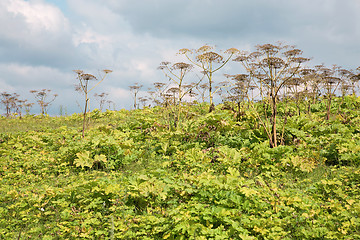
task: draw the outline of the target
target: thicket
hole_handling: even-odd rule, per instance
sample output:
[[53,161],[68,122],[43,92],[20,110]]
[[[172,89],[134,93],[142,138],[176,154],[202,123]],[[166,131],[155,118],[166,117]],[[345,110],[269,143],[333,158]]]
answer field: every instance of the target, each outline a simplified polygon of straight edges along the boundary
[[[209,104],[182,105],[187,115],[179,127],[170,127],[166,117],[172,110],[165,107],[148,108],[129,111],[92,111],[90,124],[86,136],[82,139],[82,115],[76,114],[66,117],[49,117],[27,116],[21,119],[0,118],[1,124],[9,124],[0,135],[0,239],[242,239],[356,239],[360,237],[360,185],[360,122],[359,113],[360,99],[354,96],[332,99],[332,112],[337,112],[340,106],[341,113],[333,115],[329,120],[325,120],[327,105],[325,101],[318,101],[310,106],[311,119],[303,114],[298,117],[295,101],[279,105],[278,110],[281,117],[287,116],[287,123],[279,122],[279,126],[283,131],[284,144],[271,149],[268,137],[253,108],[238,116],[223,103],[208,114]],[[253,107],[263,110],[263,102],[258,102]],[[287,114],[290,108],[294,114]]]
[[[308,59],[301,57],[301,51],[288,45],[259,45],[253,53],[243,53],[234,49],[226,51],[228,57],[224,58],[207,46],[197,50],[182,49],[195,64],[181,62],[172,64],[167,62],[161,63],[160,68],[170,80],[169,84],[156,82],[148,100],[153,106],[147,107],[144,98],[139,97],[140,84],[133,85],[134,109],[143,101],[143,109],[112,111],[88,110],[86,104],[83,114],[59,117],[25,115],[21,118],[0,117],[0,239],[256,239],[360,239],[360,116],[360,99],[357,95],[360,69],[351,71],[335,67],[317,66],[313,69],[301,67]],[[245,73],[229,75],[215,87],[213,73],[223,68],[232,58],[243,65]],[[187,83],[187,75],[197,66],[203,73],[195,83]],[[201,100],[219,93],[224,102],[217,105]],[[84,120],[84,114],[90,117],[85,135]]]

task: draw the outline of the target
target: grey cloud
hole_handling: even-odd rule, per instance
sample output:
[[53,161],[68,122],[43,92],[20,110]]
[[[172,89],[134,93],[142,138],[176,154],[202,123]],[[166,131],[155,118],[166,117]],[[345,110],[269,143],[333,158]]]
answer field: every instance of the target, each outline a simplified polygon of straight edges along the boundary
[[[60,22],[54,31],[45,28],[31,29],[23,16],[6,13],[4,3],[10,0],[3,0],[0,4],[0,88],[13,89],[26,95],[30,89],[49,88],[60,95],[51,108],[54,113],[58,113],[59,104],[68,106],[68,110],[80,112],[76,102],[81,103],[82,97],[73,91],[73,84],[77,81],[71,69],[82,69],[87,72],[95,74],[102,69],[107,68],[114,70],[103,83],[96,88],[96,92],[110,92],[109,100],[114,100],[119,108],[125,107],[130,108],[132,101],[128,91],[128,86],[138,82],[144,85],[144,92],[153,82],[168,81],[161,72],[156,69],[161,61],[177,61],[176,53],[181,48],[196,48],[206,43],[218,46],[219,50],[235,46],[241,50],[251,49],[254,45],[282,40],[289,44],[294,44],[304,51],[304,57],[314,57],[314,63],[336,64],[353,68],[358,64],[358,43],[360,39],[360,2],[356,0],[234,0],[151,0],[138,1],[128,0],[67,0],[67,6],[61,6],[66,12],[53,11]],[[27,2],[31,4],[45,4],[49,2],[58,3],[58,0],[11,0],[13,2]],[[25,78],[21,73],[29,66],[32,73]],[[237,73],[237,65],[231,65],[225,70]],[[19,66],[15,70],[9,66]]]
[[148,32],[155,35],[160,35],[166,37],[173,37],[173,35],[189,35],[193,37],[208,37],[223,38],[228,36],[237,37],[251,36],[254,33],[258,34],[259,31],[269,34],[277,35],[285,32],[294,21],[291,12],[284,11],[283,8],[291,7],[293,1],[267,1],[263,0],[247,1],[233,1],[229,0],[219,1],[212,0],[208,1],[204,0],[180,1],[179,0],[171,1],[161,0],[163,1],[145,1],[138,5],[129,3],[121,5],[117,9],[134,28],[138,32]]
[[[19,13],[14,13],[7,10],[5,1],[0,6],[0,25],[1,29],[0,40],[0,62],[15,62],[34,66],[41,65],[60,68],[64,69],[68,68],[76,62],[80,60],[80,56],[82,53],[78,51],[74,45],[72,39],[72,31],[66,19],[59,13],[53,9],[53,22],[47,23],[41,23],[41,19],[32,20],[31,16],[26,16]],[[27,14],[28,10],[23,14]],[[31,14],[35,14],[33,11]]]
[[[129,0],[125,0],[113,5],[113,9],[124,17],[133,28],[135,32],[142,33],[146,32],[154,36],[170,39],[181,37],[196,38],[208,43],[220,44],[226,41],[233,45],[259,44],[281,40],[291,44],[297,44],[310,54],[318,58],[322,54],[330,58],[330,62],[337,60],[328,52],[337,49],[345,49],[356,44],[360,37],[359,18],[360,3],[355,0],[342,1],[338,0],[320,0],[316,1],[310,0],[295,1],[281,0],[262,0],[242,1],[226,0],[222,1],[208,0],[187,0],[183,1],[177,0],[170,1],[166,0],[156,0],[144,1],[140,4],[134,4]],[[352,63],[343,59],[344,64],[348,65]],[[357,38],[352,39],[348,36],[354,36],[355,33]],[[351,52],[351,48],[346,51]]]
[[35,66],[40,65],[60,68],[63,69],[67,69],[76,64],[77,62],[82,61],[81,53],[74,48],[71,44],[64,42],[54,42],[46,46],[40,47],[27,46],[20,43],[7,40],[0,40],[0,62],[4,63],[9,62],[13,62]]

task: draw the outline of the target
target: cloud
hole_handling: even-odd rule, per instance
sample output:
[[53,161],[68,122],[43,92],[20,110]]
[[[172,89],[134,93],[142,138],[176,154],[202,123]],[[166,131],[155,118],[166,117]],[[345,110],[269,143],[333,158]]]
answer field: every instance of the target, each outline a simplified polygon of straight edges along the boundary
[[[219,51],[235,46],[241,50],[252,50],[255,44],[272,43],[281,40],[287,43],[296,45],[303,50],[305,57],[314,57],[313,63],[338,64],[347,68],[356,68],[358,64],[358,55],[356,51],[360,37],[360,2],[356,0],[305,0],[299,1],[277,0],[257,0],[249,1],[227,0],[150,0],[142,1],[116,0],[1,0],[0,8],[0,93],[4,90],[23,93],[26,98],[30,89],[50,88],[59,95],[51,108],[56,112],[60,105],[68,106],[68,111],[81,111],[76,102],[82,103],[81,95],[74,92],[73,85],[76,81],[73,69],[80,69],[97,76],[103,68],[114,70],[93,92],[108,92],[110,100],[115,101],[118,107],[131,107],[133,101],[127,87],[137,82],[144,85],[143,90],[151,87],[153,82],[164,82],[168,81],[157,68],[162,61],[180,62],[186,59],[175,54],[182,48],[197,48],[205,44],[216,45]],[[236,64],[230,64],[225,70],[232,73],[239,71]],[[216,80],[221,81],[223,76],[219,71]],[[189,78],[196,78],[195,73]]]
[[44,31],[57,33],[58,32],[68,28],[68,22],[59,9],[53,6],[39,2],[40,3],[34,2],[32,3],[24,1],[18,0],[14,0],[12,1],[5,1],[6,6],[4,6],[8,13],[12,14],[16,18],[22,18],[30,31],[36,33]]
[[11,80],[11,86],[15,88],[67,88],[71,86],[73,77],[71,73],[62,72],[58,69],[46,66],[39,66],[21,65],[16,63],[12,63],[8,64],[2,63],[0,66],[0,72],[10,80]]
[[[290,44],[296,44],[310,54],[319,59],[323,53],[325,59],[329,59],[329,62],[333,62],[338,54],[345,56],[352,52],[351,48],[360,40],[360,14],[360,3],[356,0],[341,1],[337,0],[322,0],[318,1],[308,0],[299,1],[271,0],[238,1],[230,0],[219,1],[211,0],[175,0],[171,1],[161,0],[142,1],[141,4],[133,4],[130,0],[108,1],[114,12],[121,14],[131,26],[135,33],[147,33],[151,36],[175,41],[181,37],[185,48],[189,39],[198,39],[203,43],[216,44],[226,48],[232,46],[246,47],[249,43],[258,44],[280,41],[284,41]],[[353,59],[344,59],[342,65],[353,65]],[[338,50],[346,48],[346,52]],[[328,53],[334,51],[333,55]]]
[[42,1],[5,0],[0,2],[0,26],[1,30],[0,41],[0,62],[19,62],[31,65],[50,65],[60,67],[65,67],[72,63],[71,59],[77,59],[71,39],[71,29],[70,24],[59,9]]
[[[144,1],[137,5],[132,4],[130,0],[124,0],[115,5],[113,2],[113,8],[125,18],[136,31],[141,32],[147,32],[154,35],[170,38],[174,36],[188,36],[202,38],[226,38],[225,34],[235,37],[244,37],[244,35],[251,35],[253,31],[261,30],[265,32],[272,32],[276,34],[282,31],[282,28],[288,24],[287,17],[291,14],[278,10],[284,5],[290,5],[285,1],[268,1],[264,0],[246,1],[240,1],[226,0],[222,1],[208,0],[188,0],[182,1],[178,0],[170,1],[162,0]],[[273,2],[282,2],[277,4]]]

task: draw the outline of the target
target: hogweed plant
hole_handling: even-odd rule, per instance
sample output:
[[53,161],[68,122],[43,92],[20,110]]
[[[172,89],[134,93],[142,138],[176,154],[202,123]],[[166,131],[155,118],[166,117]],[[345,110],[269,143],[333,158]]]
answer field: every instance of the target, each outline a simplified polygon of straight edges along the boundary
[[351,85],[352,93],[355,97],[357,91],[359,87],[360,77],[360,67],[358,67],[354,72],[353,70],[353,75],[351,76],[349,84]]
[[177,127],[179,122],[181,121],[182,103],[185,96],[189,96],[189,93],[191,93],[193,88],[201,82],[193,85],[189,84],[185,84],[184,79],[187,74],[192,70],[193,66],[189,64],[182,62],[175,63],[171,65],[171,62],[162,62],[158,68],[158,69],[162,70],[166,77],[172,82],[169,84],[175,86],[169,89],[168,88],[169,94],[173,95],[173,106],[175,107],[174,126]]
[[153,84],[155,89],[154,91],[150,91],[150,93],[152,100],[154,103],[154,104],[159,106],[163,104],[164,102],[164,95],[166,87],[166,84],[161,82],[156,82]]
[[213,75],[218,71],[224,67],[232,58],[236,54],[240,52],[237,48],[231,48],[225,51],[224,50],[224,54],[215,52],[213,51],[214,47],[207,45],[205,45],[196,50],[191,50],[186,48],[179,50],[179,54],[185,55],[186,58],[194,65],[201,69],[201,70],[204,75],[208,80],[208,85],[209,101],[210,105],[209,112],[212,112],[215,108],[213,100],[215,92],[214,89],[214,80]]
[[27,114],[28,114],[33,103],[28,103],[27,100],[23,100],[19,99],[19,94],[15,93],[10,93],[4,92],[0,94],[0,99],[1,99],[0,103],[3,105],[6,112],[4,116],[9,117],[13,114],[18,114],[20,118],[22,118],[22,114],[24,107],[25,109]]
[[[249,91],[250,93],[251,87],[249,75],[245,74],[238,74],[234,75],[224,75],[231,80],[231,88],[225,92],[228,93],[225,95],[224,100],[235,103],[235,108],[231,106],[227,106],[234,112],[237,120],[240,120],[240,116],[244,114],[244,111],[245,103],[251,101]],[[222,84],[229,84],[227,81]],[[227,86],[229,85],[225,85],[225,87]]]
[[86,117],[88,110],[89,100],[89,93],[103,81],[107,75],[108,74],[112,72],[112,70],[105,69],[104,71],[103,69],[104,74],[101,78],[94,86],[90,87],[89,85],[90,81],[96,81],[98,80],[95,76],[91,74],[85,73],[81,70],[75,70],[73,71],[77,74],[77,78],[80,84],[76,85],[75,90],[83,94],[84,94],[85,99],[83,117],[83,122],[82,135],[83,139],[85,137],[86,121]]
[[47,114],[47,111],[52,102],[54,102],[54,101],[58,95],[59,94],[55,94],[51,95],[51,90],[49,89],[44,89],[40,90],[31,90],[30,93],[32,93],[35,97],[37,102],[41,109],[41,115],[43,115]]
[[149,100],[148,98],[144,97],[139,97],[138,99],[142,106],[142,108],[145,108],[146,107]]
[[265,108],[270,107],[271,111],[270,117],[269,118],[265,112],[263,120],[259,115],[259,120],[263,126],[268,136],[271,147],[277,147],[278,143],[277,130],[277,123],[278,111],[277,106],[279,97],[289,81],[291,81],[296,74],[302,69],[302,64],[310,60],[310,59],[302,57],[302,51],[293,46],[285,45],[280,43],[275,45],[271,44],[257,45],[255,51],[250,53],[242,52],[239,56],[234,59],[234,61],[240,62],[246,71],[251,77],[253,86],[254,84],[260,93],[262,99],[266,104]]
[[196,86],[196,88],[199,93],[199,101],[201,102],[205,102],[206,100],[207,95],[206,95],[209,89],[209,84],[207,83],[203,83],[203,84]]
[[95,93],[94,96],[99,103],[99,110],[102,111],[105,104],[106,103],[110,101],[108,100],[107,99],[107,98],[109,94],[108,93],[104,93],[104,92],[99,94]]
[[11,115],[12,109],[14,109],[15,105],[15,99],[17,98],[17,94],[13,94],[5,92],[4,92],[0,94],[1,99],[1,103],[4,107],[5,111],[6,111],[5,116],[8,117]]
[[138,94],[140,90],[143,86],[144,85],[138,85],[140,84],[136,83],[133,85],[129,86],[130,90],[130,91],[132,94],[134,100],[134,104],[133,105],[134,109],[137,109],[138,107],[138,101],[137,103],[138,98]]
[[318,76],[321,80],[324,98],[327,100],[326,116],[326,120],[330,120],[331,112],[332,101],[338,91],[340,91],[342,96],[347,90],[348,83],[353,74],[351,71],[343,69],[335,65],[334,64],[331,68],[327,68],[323,65],[318,65],[320,66],[316,66]]

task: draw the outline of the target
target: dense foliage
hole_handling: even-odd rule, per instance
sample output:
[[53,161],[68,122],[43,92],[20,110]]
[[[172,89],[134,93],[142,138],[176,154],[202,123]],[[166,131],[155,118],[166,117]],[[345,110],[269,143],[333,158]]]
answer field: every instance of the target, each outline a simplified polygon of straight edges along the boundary
[[[278,147],[271,148],[266,133],[257,116],[262,107],[261,102],[251,106],[244,106],[247,110],[241,113],[231,111],[231,106],[221,104],[208,114],[209,105],[205,103],[190,106],[182,105],[182,125],[172,125],[171,109],[160,107],[129,111],[91,111],[91,122],[84,138],[81,133],[82,116],[76,114],[66,117],[26,116],[21,119],[0,118],[0,239],[360,239],[360,120],[359,113],[360,99],[353,96],[333,99],[332,117],[326,121],[327,104],[321,101],[312,104],[309,114],[298,115],[295,103],[279,104],[278,111],[280,116],[278,124],[283,141]],[[286,115],[286,123],[281,120]]]

